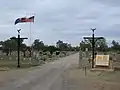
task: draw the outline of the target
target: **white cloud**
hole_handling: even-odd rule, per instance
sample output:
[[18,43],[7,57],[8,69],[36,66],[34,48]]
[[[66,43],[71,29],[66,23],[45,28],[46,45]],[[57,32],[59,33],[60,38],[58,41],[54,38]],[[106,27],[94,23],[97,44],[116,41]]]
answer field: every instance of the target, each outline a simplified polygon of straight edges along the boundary
[[[119,25],[120,23],[120,11],[119,13],[120,6],[119,8],[120,3],[119,0],[114,0],[114,4],[112,0],[63,0],[8,0],[3,0],[5,1],[1,1],[0,6],[1,6],[0,11],[1,12],[0,17],[0,40],[6,39],[10,37],[11,36],[17,36],[17,32],[16,29],[18,28],[22,28],[21,35],[29,38],[29,23],[25,24],[19,24],[15,26],[14,27],[14,22],[16,18],[25,16],[29,16],[30,12],[35,14],[35,22],[32,26],[32,41],[36,38],[40,38],[42,40],[47,44],[55,43],[58,39],[63,40],[66,42],[70,41],[69,42],[75,45],[78,45],[83,36],[91,36],[91,32],[90,28],[94,27],[98,28],[97,29],[95,33],[97,34],[95,35],[107,37],[108,40],[111,36],[114,39],[118,38],[120,33],[119,29],[120,29]],[[28,43],[29,39],[25,41]]]

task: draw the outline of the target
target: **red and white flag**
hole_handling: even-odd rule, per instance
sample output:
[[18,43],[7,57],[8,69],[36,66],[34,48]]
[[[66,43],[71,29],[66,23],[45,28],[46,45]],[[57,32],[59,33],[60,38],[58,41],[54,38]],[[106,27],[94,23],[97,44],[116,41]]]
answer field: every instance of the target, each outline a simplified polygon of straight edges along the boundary
[[32,16],[28,18],[25,17],[16,19],[15,24],[16,26],[17,23],[21,23],[30,22],[34,22],[34,16]]

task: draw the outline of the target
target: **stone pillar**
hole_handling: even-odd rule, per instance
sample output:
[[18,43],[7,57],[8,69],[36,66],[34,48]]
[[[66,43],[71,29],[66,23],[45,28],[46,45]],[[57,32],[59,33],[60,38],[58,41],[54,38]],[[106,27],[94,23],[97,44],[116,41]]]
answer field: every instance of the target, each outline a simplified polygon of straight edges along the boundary
[[81,64],[82,58],[82,51],[80,49],[79,54],[79,68],[81,68]]
[[109,67],[110,69],[114,69],[113,66],[113,58],[111,56],[109,59]]

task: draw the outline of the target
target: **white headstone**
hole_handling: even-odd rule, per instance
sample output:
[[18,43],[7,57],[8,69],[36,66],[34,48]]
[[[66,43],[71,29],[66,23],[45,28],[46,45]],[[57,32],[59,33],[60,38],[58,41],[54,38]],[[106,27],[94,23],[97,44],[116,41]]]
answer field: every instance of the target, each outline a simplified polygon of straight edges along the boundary
[[10,58],[9,56],[9,60],[12,60],[11,56]]
[[1,60],[3,60],[3,57],[1,57]]
[[88,48],[86,48],[85,51],[88,52]]
[[25,59],[27,58],[23,58],[23,61],[27,60]]

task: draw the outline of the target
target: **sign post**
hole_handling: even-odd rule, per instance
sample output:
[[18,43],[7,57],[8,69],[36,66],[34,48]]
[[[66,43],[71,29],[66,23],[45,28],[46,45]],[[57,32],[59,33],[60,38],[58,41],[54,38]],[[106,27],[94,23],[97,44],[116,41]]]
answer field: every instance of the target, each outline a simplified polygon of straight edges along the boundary
[[18,49],[18,64],[17,66],[19,69],[20,65],[20,40],[23,39],[21,40],[27,39],[29,38],[20,38],[20,30],[22,29],[17,30],[18,32],[18,38],[10,38],[12,39],[16,39],[18,42],[18,47],[17,45]]
[[84,37],[84,39],[89,39],[87,40],[92,39],[92,68],[94,68],[94,62],[95,52],[94,54],[95,50],[95,42],[99,39],[105,39],[102,37],[94,37],[94,32],[96,29],[97,28],[93,29],[91,27],[92,33],[93,31],[92,37]]
[[81,68],[81,64],[82,58],[82,52],[81,47],[80,45],[79,52],[79,68]]

